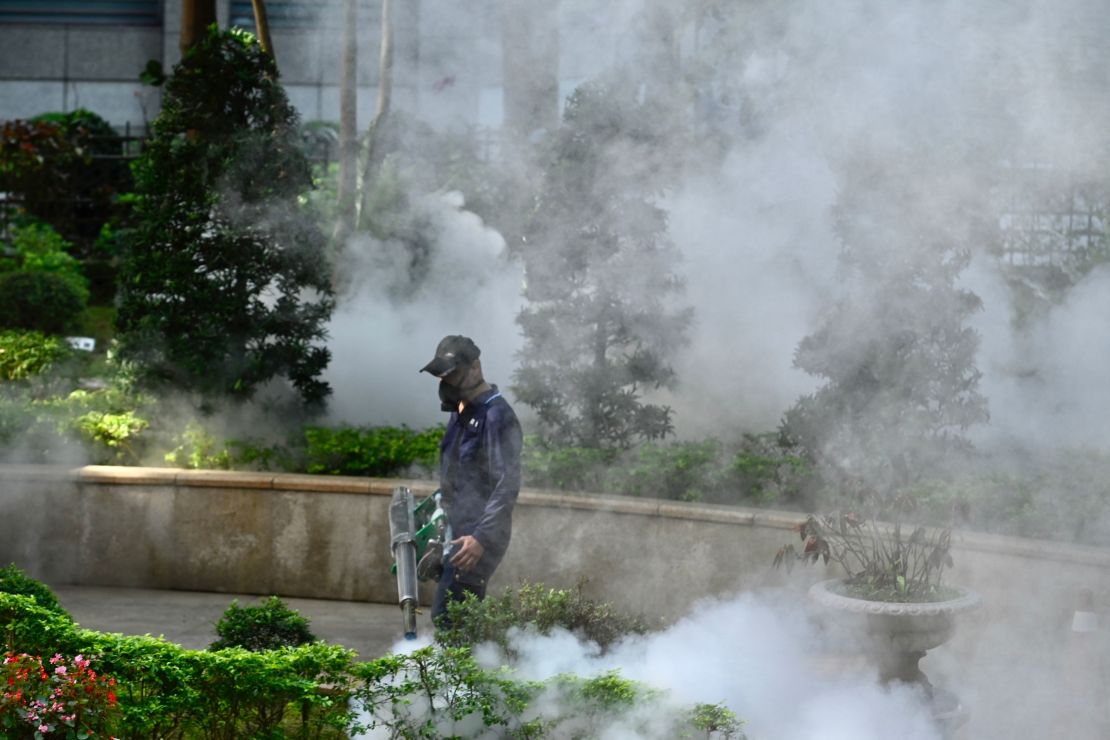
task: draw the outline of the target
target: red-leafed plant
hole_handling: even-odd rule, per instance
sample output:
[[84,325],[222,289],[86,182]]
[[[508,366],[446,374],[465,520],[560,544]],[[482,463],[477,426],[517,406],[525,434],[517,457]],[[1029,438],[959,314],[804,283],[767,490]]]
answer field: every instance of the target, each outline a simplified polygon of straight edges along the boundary
[[810,563],[834,561],[842,567],[846,575],[843,580],[843,592],[847,595],[878,601],[919,602],[945,600],[954,593],[940,585],[943,569],[952,565],[950,550],[951,531],[947,528],[929,529],[918,525],[907,538],[900,523],[884,524],[851,511],[841,511],[819,516],[812,515],[795,528],[804,544],[799,548],[789,543],[780,548],[774,557],[774,566],[790,568],[799,560]]
[[90,666],[90,661],[79,654],[71,662],[58,653],[44,665],[41,657],[10,652],[5,655],[0,670],[0,735],[7,737],[82,739],[109,737],[108,728],[117,709],[114,679],[97,674]]

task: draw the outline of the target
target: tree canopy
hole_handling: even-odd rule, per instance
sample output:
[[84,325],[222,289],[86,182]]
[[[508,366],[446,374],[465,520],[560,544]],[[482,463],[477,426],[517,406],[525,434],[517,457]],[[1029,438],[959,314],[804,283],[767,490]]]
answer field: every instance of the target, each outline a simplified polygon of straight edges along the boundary
[[163,106],[145,155],[135,164],[138,225],[121,269],[118,325],[121,358],[135,362],[141,378],[211,395],[246,399],[263,383],[278,376],[288,379],[307,403],[323,401],[330,387],[318,378],[330,359],[322,343],[333,303],[323,235],[298,200],[311,186],[310,169],[298,139],[296,115],[278,81],[272,57],[262,51],[251,35],[237,30],[220,32],[212,28],[204,41],[190,49],[164,86]]
[[684,343],[691,312],[674,304],[682,283],[676,271],[678,254],[667,233],[667,213],[656,204],[664,180],[657,154],[663,136],[660,111],[613,86],[588,83],[568,99],[564,124],[555,136],[539,195],[520,251],[525,267],[525,297],[528,303],[517,318],[526,339],[512,387],[518,399],[536,410],[547,435],[557,435],[561,442],[596,447],[626,447],[637,439],[661,438],[672,431],[670,407],[644,401],[643,390],[669,386],[675,379],[669,360]]

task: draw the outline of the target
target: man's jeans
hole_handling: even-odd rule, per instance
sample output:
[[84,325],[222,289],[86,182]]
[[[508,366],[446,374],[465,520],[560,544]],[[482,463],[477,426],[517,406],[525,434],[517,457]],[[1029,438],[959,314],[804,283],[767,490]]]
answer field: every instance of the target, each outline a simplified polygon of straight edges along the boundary
[[[438,628],[449,629],[451,625],[447,619],[447,606],[450,601],[463,601],[468,593],[473,593],[478,600],[484,599],[486,591],[486,580],[468,579],[465,574],[461,574],[449,562],[444,565],[443,572],[439,580],[433,602],[431,617],[433,624]],[[460,575],[463,580],[458,579]]]

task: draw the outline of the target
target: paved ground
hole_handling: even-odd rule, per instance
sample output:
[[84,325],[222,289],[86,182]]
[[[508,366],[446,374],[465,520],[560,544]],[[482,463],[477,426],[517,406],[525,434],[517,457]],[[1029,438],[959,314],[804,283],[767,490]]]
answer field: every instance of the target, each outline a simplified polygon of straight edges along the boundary
[[[222,593],[171,591],[107,587],[52,585],[62,604],[81,626],[99,631],[138,635],[148,634],[160,636],[191,649],[203,649],[216,639],[215,624],[234,598],[243,606],[259,603],[263,597]],[[283,598],[284,602],[310,620],[310,629],[320,638],[354,649],[362,659],[370,659],[388,652],[403,638],[400,608],[396,605],[295,598]],[[431,635],[427,612],[419,616],[418,629],[421,637]]]

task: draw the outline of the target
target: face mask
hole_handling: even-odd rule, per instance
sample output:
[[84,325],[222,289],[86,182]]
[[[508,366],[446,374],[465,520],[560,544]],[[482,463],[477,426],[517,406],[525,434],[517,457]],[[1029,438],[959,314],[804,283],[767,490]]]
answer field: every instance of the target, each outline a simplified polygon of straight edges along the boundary
[[461,385],[469,375],[469,369],[458,377],[460,385],[451,384],[445,379],[441,379],[439,386],[439,397],[441,401],[441,410],[448,412],[458,411],[459,403],[467,400],[470,396],[483,382],[480,375],[475,382],[469,385]]
[[458,410],[459,403],[464,400],[462,390],[458,387],[449,383],[445,380],[441,380],[439,387],[439,397],[441,401],[441,410],[449,412],[454,412]]

